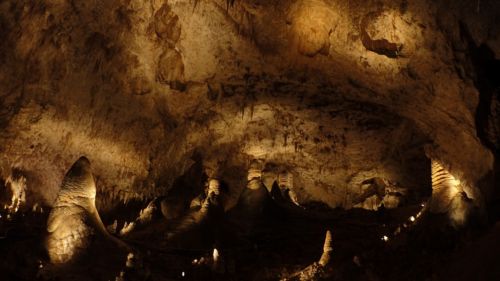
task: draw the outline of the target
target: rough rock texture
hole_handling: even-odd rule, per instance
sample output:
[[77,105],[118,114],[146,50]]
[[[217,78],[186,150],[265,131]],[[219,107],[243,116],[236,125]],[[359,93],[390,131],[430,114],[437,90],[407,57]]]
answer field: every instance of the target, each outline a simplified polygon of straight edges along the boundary
[[[103,207],[109,202],[134,198],[144,199],[167,193],[176,177],[181,175],[193,164],[192,155],[199,152],[204,165],[218,171],[218,177],[229,184],[231,197],[235,202],[246,181],[246,171],[251,159],[261,159],[293,174],[296,199],[299,203],[320,201],[332,207],[352,208],[354,199],[363,192],[362,183],[373,178],[382,178],[419,193],[430,190],[430,164],[422,149],[426,143],[446,168],[468,186],[467,197],[479,201],[491,194],[492,184],[484,180],[492,175],[494,156],[480,132],[485,119],[491,141],[499,138],[493,119],[497,121],[498,94],[484,97],[495,85],[484,87],[477,75],[488,70],[474,55],[474,48],[487,48],[492,55],[486,61],[496,64],[500,55],[499,26],[497,22],[498,1],[352,1],[316,0],[287,1],[239,0],[228,6],[226,1],[140,1],[136,0],[80,1],[3,1],[0,5],[0,165],[4,179],[12,166],[26,173],[28,188],[50,206],[54,200],[65,170],[78,155],[86,155],[93,163],[98,193],[106,194],[98,204]],[[492,112],[484,118],[475,114],[480,104]]]
[[[66,263],[73,260],[83,253],[90,244],[92,236],[97,233],[103,234],[106,236],[111,237],[107,232],[100,218],[95,205],[96,188],[89,161],[82,156],[69,170],[65,176],[56,200],[47,220],[47,236],[46,245],[49,256],[52,263]],[[123,245],[123,241],[118,243]]]
[[100,220],[92,219],[91,216],[99,216],[95,210],[95,202],[96,190],[94,180],[90,168],[90,164],[87,159],[81,158],[73,165],[66,175],[47,222],[47,249],[52,263],[64,263],[70,261],[76,257],[89,246],[91,237],[97,229],[93,223]]

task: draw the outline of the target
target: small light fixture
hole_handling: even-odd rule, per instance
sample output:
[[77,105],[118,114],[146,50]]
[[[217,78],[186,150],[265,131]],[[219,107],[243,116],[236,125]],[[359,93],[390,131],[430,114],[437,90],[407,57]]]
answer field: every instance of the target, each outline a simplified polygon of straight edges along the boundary
[[416,217],[412,216],[408,219],[412,222],[416,221],[415,220],[415,218]]
[[185,272],[183,270],[181,273],[182,278],[183,277],[185,277]]
[[389,237],[385,235],[381,238],[384,242],[387,242],[389,239]]

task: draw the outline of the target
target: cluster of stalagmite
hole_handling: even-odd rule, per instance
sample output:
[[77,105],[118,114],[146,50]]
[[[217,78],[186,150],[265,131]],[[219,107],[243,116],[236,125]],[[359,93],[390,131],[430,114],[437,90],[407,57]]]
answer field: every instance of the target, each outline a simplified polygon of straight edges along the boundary
[[26,201],[26,190],[27,192],[26,178],[20,171],[16,169],[12,169],[10,174],[5,181],[6,190],[5,195],[10,196],[10,198],[4,198],[6,202],[5,201],[4,209],[6,209],[9,214],[16,213],[19,209]]
[[354,208],[361,208],[375,211],[382,207],[389,209],[396,208],[401,204],[408,192],[406,188],[401,187],[381,177],[375,177],[362,181],[360,187],[363,192],[354,199],[353,198]]
[[[271,194],[272,197],[282,203],[291,203],[297,206],[301,206],[301,202],[299,198],[298,185],[294,181],[294,174],[290,169],[286,167],[275,166],[270,168],[266,167],[263,172],[261,169],[261,175],[259,179],[265,187]],[[249,172],[249,176],[254,173],[252,168]]]
[[[88,247],[94,234],[100,234],[112,240],[121,246],[128,249],[124,243],[108,233],[100,218],[95,205],[96,187],[89,160],[82,156],[69,170],[65,176],[53,208],[49,216],[47,226],[48,235],[47,240],[47,249],[52,263],[65,263],[74,259]],[[464,191],[460,181],[453,176],[439,161],[432,159],[432,197],[429,207],[430,211],[436,213],[448,213],[453,225],[461,225],[465,223],[471,204]],[[264,201],[268,196],[268,191],[265,187],[262,180],[262,164],[254,160],[249,166],[247,178],[247,187],[241,194],[237,207],[242,210],[245,217],[250,220],[253,216],[260,213],[264,205]],[[178,228],[173,232],[181,233],[211,216],[211,210],[215,210],[220,207],[221,183],[219,179],[209,178],[206,183],[205,197],[197,197],[200,201],[199,209],[187,214]],[[308,269],[309,274],[316,274],[331,264],[333,249],[332,231],[327,230],[324,242],[322,255],[318,262]],[[292,191],[292,174],[288,172],[282,172],[277,175],[276,182],[282,195],[284,190],[288,192]],[[147,207],[140,212],[137,223],[147,223],[151,221],[154,213],[158,208],[157,203],[154,199]],[[119,234],[123,235],[132,230],[136,224],[132,223],[123,227]],[[218,250],[213,250],[214,268],[219,258]],[[298,202],[290,196],[287,199],[298,205]],[[116,223],[110,227],[116,232]],[[416,221],[412,215],[411,222]]]

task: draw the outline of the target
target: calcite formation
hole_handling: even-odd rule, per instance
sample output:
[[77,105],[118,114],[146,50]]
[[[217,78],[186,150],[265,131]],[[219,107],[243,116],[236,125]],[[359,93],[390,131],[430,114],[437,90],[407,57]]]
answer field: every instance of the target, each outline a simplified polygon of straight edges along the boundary
[[84,157],[80,157],[68,171],[65,176],[53,207],[49,215],[47,223],[47,234],[46,246],[51,262],[56,263],[66,263],[72,261],[85,251],[86,248],[90,245],[92,236],[95,234],[103,235],[122,246],[126,247],[124,243],[111,236],[105,228],[95,207],[96,187],[89,160]]
[[[190,169],[194,152],[201,154],[205,162],[217,162],[221,180],[231,183],[230,199],[233,206],[244,186],[248,159],[258,159],[288,168],[294,175],[294,190],[300,203],[321,202],[331,207],[352,208],[365,180],[380,177],[419,193],[430,188],[429,171],[422,145],[431,144],[444,162],[452,164],[453,171],[479,192],[489,192],[491,188],[477,184],[493,172],[493,153],[481,143],[495,144],[497,118],[493,78],[476,79],[475,73],[488,73],[498,55],[498,37],[494,3],[481,1],[481,13],[468,13],[478,8],[471,2],[387,1],[380,4],[362,1],[303,0],[299,1],[236,1],[230,6],[224,0],[204,1],[156,1],[147,5],[141,2],[112,0],[93,4],[72,4],[62,1],[33,2],[5,1],[0,8],[2,28],[1,111],[1,168],[17,167],[29,174],[27,184],[46,205],[51,205],[57,195],[57,187],[72,159],[83,153],[93,159],[93,168],[99,182],[97,206],[109,209],[121,201],[148,200],[167,194],[175,179]],[[489,55],[479,59],[471,55],[481,46]],[[480,105],[487,114],[475,116],[476,108]]]
[[26,183],[27,179],[26,178],[21,171],[17,170],[18,169],[13,169],[10,174],[5,181],[6,190],[2,197],[7,196],[11,198],[1,198],[5,200],[4,210],[5,209],[10,213],[14,213],[18,211],[20,207],[26,204],[26,196],[27,188]]
[[[455,227],[466,226],[475,212],[491,217],[499,200],[500,102],[500,29],[498,0],[397,0],[375,1],[351,0],[108,0],[104,1],[6,0],[0,2],[0,193],[4,192],[0,237],[9,239],[11,221],[22,218],[23,210],[50,210],[47,246],[54,263],[66,263],[89,245],[92,237],[102,236],[114,241],[101,224],[97,209],[112,231],[126,239],[143,224],[158,223],[168,228],[177,223],[188,228],[240,208],[247,215],[257,217],[265,200],[286,214],[292,213],[317,218],[331,218],[334,212],[367,214],[381,220],[401,211],[415,216],[415,228],[428,217],[408,210],[426,201],[430,216],[447,219]],[[373,237],[388,237],[386,247],[398,242],[387,229]],[[92,173],[84,158],[67,170],[82,154],[92,160]]]
[[326,266],[330,263],[331,257],[333,250],[333,241],[332,234],[330,230],[327,230],[325,237],[324,245],[323,248],[323,252],[321,257],[318,263],[322,266]]
[[248,182],[246,187],[241,193],[237,204],[235,208],[242,213],[244,217],[250,218],[254,218],[262,215],[266,202],[270,198],[268,191],[264,185],[261,178],[262,174],[262,165],[256,161],[252,161],[249,167],[247,176]]
[[432,160],[432,184],[433,188],[432,199],[430,203],[430,211],[438,213],[445,213],[450,209],[450,204],[453,199],[461,191],[461,182],[452,175],[450,173],[440,162],[436,160]]

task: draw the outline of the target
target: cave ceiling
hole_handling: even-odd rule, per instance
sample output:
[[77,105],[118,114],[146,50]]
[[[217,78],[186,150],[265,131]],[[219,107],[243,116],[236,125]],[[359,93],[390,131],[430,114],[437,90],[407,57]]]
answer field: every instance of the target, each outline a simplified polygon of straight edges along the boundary
[[209,176],[220,177],[237,190],[245,185],[248,162],[258,159],[294,174],[299,202],[320,201],[332,207],[352,207],[352,194],[358,193],[363,180],[379,177],[415,190],[430,188],[429,154],[437,158],[462,180],[470,183],[469,197],[475,198],[482,187],[477,184],[492,172],[493,152],[483,144],[477,132],[476,111],[482,97],[474,76],[474,66],[469,53],[471,46],[486,46],[496,61],[500,55],[499,31],[493,1],[481,1],[481,7],[474,1],[336,1],[330,0],[266,1],[262,0],[212,1],[122,1],[3,1],[0,5],[0,130],[0,163],[4,177],[13,166],[24,171],[30,186],[35,186],[32,196],[49,204],[54,201],[65,170],[83,154],[92,161],[98,193],[122,200],[133,198],[148,199],[165,194],[175,180],[194,164],[193,155],[200,155]]

